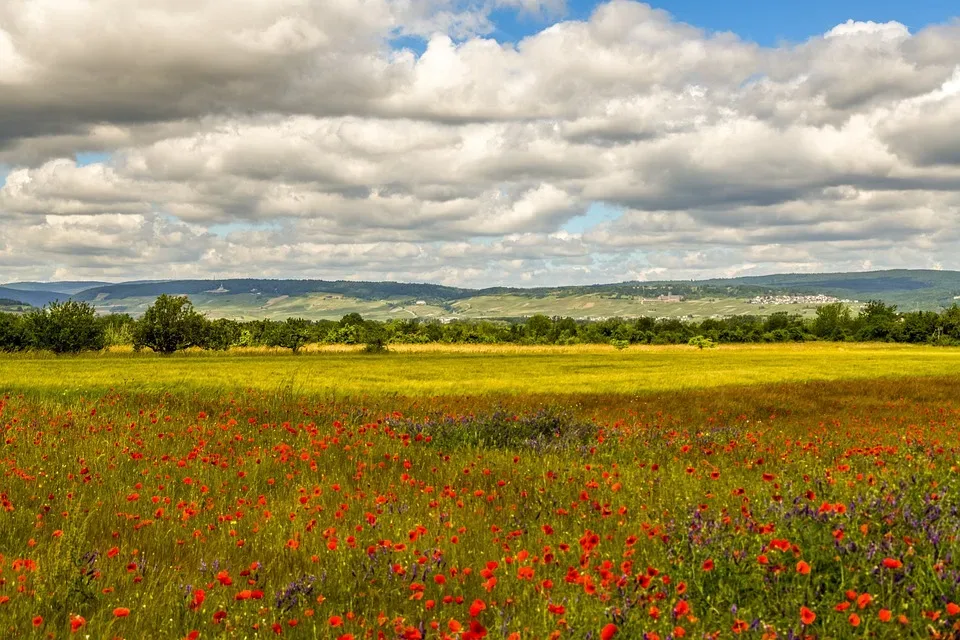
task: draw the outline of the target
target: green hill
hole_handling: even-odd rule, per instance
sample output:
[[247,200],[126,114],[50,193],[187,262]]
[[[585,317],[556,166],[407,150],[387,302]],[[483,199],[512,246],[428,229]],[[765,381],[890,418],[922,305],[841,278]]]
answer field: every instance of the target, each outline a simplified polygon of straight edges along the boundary
[[[850,273],[786,274],[688,281],[625,282],[593,285],[526,288],[502,287],[472,289],[423,283],[254,279],[143,281],[109,284],[93,282],[14,283],[0,287],[0,297],[40,306],[68,297],[94,304],[102,313],[128,313],[139,316],[160,294],[187,295],[207,316],[243,319],[300,317],[335,319],[354,312],[373,319],[404,318],[444,319],[461,318],[516,318],[539,314],[593,319],[617,316],[688,317],[698,318],[747,314],[768,314],[781,311],[811,316],[822,302],[831,298],[863,302],[877,298],[906,310],[935,310],[950,306],[960,299],[960,271],[893,270]],[[803,296],[795,299],[774,299],[778,296]]]

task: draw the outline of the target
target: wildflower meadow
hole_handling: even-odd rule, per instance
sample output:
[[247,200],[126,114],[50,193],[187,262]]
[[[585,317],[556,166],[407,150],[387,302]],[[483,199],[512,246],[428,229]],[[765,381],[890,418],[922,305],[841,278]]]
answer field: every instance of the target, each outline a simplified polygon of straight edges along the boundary
[[[626,392],[405,394],[376,392],[343,396],[240,386],[166,392],[122,384],[125,357],[107,361],[117,383],[112,389],[62,393],[7,376],[8,391],[0,395],[0,638],[309,638],[360,639],[593,638],[952,638],[960,634],[960,404],[954,375],[815,381]],[[414,362],[399,354],[371,357],[352,355],[356,366],[392,367],[398,376]],[[199,380],[209,361],[199,357],[190,361]]]

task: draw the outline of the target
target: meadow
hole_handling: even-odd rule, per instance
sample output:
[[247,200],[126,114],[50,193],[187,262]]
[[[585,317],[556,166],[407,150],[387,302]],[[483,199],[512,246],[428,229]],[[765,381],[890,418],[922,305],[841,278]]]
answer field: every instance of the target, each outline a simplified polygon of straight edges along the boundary
[[700,350],[684,346],[635,346],[619,351],[607,345],[550,346],[478,345],[391,345],[390,355],[361,355],[362,346],[316,346],[295,357],[287,349],[235,348],[226,354],[196,350],[164,358],[149,354],[134,354],[130,349],[73,356],[45,356],[29,353],[0,357],[0,388],[49,393],[102,393],[111,389],[176,392],[258,389],[337,397],[430,396],[602,393],[630,394],[654,391],[821,380],[949,375],[960,370],[960,348],[860,343],[811,343],[801,344],[725,346],[721,348]]
[[960,507],[958,349],[901,346],[814,344],[716,348],[407,347],[381,357],[325,348],[294,357],[258,350],[159,357],[126,353],[58,357],[33,355],[0,357],[0,510],[0,637],[7,638],[439,638],[790,638],[948,638],[960,633],[958,542]]

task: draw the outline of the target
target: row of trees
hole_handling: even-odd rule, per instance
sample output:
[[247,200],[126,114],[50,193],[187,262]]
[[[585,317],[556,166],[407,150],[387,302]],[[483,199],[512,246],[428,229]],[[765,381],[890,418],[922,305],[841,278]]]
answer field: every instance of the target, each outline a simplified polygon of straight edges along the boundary
[[955,306],[942,312],[898,312],[896,307],[877,301],[868,303],[856,315],[842,302],[821,306],[812,320],[781,312],[764,317],[750,315],[692,321],[647,318],[582,321],[538,315],[514,321],[458,321],[444,323],[414,319],[377,322],[351,313],[338,320],[309,321],[304,319],[240,321],[223,319],[209,320],[196,311],[187,298],[161,295],[139,320],[124,314],[98,316],[89,304],[72,301],[57,303],[22,315],[0,314],[0,351],[39,349],[60,353],[102,349],[110,345],[132,344],[136,350],[147,348],[164,355],[192,347],[221,350],[236,346],[276,346],[298,351],[308,343],[366,344],[376,351],[389,343],[468,343],[561,344],[600,343],[621,346],[632,344],[687,344],[698,337],[715,343],[798,342],[811,340],[908,342],[960,345],[960,307]]

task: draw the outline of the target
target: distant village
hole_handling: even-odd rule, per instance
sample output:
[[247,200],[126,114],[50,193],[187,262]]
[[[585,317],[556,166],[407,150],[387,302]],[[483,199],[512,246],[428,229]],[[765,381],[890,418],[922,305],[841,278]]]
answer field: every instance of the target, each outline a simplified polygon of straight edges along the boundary
[[751,304],[762,305],[786,305],[807,304],[820,305],[838,303],[857,304],[858,300],[841,299],[831,296],[820,294],[814,295],[769,295],[757,296],[747,301]]

